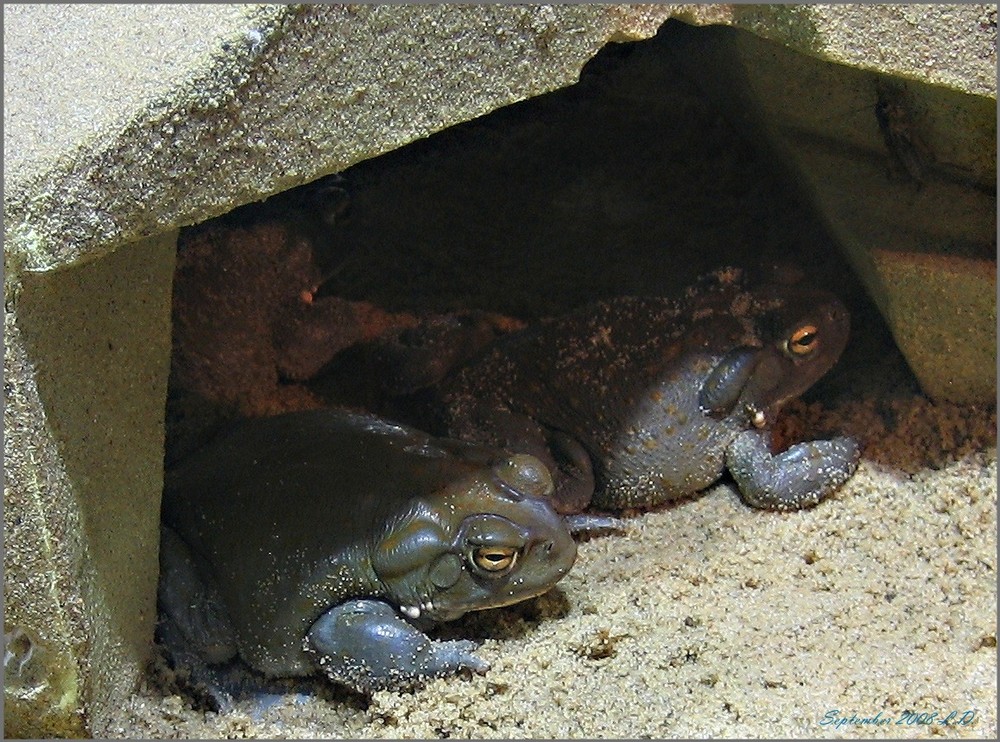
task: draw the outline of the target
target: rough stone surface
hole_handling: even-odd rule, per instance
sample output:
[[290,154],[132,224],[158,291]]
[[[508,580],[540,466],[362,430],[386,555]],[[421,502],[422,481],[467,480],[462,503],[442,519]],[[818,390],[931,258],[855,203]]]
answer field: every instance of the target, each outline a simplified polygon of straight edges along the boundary
[[867,5],[858,3],[804,5],[732,5],[732,24],[804,53],[849,66],[950,87],[978,95],[996,95],[996,5],[921,3]]
[[174,263],[176,234],[164,234],[78,268],[26,276],[18,313],[5,315],[5,522],[5,634],[24,635],[17,665],[6,665],[5,697],[13,713],[5,716],[5,732],[14,736],[77,735],[103,727],[109,714],[132,693],[148,658],[154,618],[163,448],[163,409],[169,364],[170,283]]
[[79,515],[56,442],[48,432],[31,363],[24,348],[23,338],[12,313],[5,313],[4,420],[4,575],[5,689],[4,736],[73,737],[85,734],[80,693],[80,658],[84,652],[85,623],[81,585],[77,577],[83,557],[83,538]]
[[923,388],[932,392],[935,397],[970,403],[989,403],[996,395],[995,375],[988,372],[996,367],[996,262],[944,255],[931,255],[875,250],[873,254],[876,270],[886,288],[884,312],[893,328],[897,343],[908,359]]

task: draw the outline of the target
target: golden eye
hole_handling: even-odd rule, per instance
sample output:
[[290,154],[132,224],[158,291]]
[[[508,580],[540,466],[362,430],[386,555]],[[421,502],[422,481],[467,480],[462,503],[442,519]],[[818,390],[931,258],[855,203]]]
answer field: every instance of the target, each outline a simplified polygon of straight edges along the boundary
[[786,350],[794,355],[803,355],[812,352],[818,344],[818,329],[813,325],[803,325],[795,330],[786,342]]
[[508,570],[514,565],[517,556],[517,552],[514,548],[506,547],[482,546],[484,547],[477,547],[473,552],[472,557],[475,564],[480,568],[488,572],[499,572]]

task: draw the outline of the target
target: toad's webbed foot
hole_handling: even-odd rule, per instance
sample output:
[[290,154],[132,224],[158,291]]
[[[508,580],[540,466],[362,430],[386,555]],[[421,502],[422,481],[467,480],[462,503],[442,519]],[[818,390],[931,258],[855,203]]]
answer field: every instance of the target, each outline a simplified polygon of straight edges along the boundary
[[573,536],[580,536],[587,537],[608,535],[612,533],[623,534],[627,532],[628,528],[626,521],[615,517],[585,513],[581,514],[571,514],[564,516],[564,521]]
[[767,431],[744,431],[731,443],[726,452],[727,467],[737,483],[745,501],[753,507],[778,510],[797,510],[815,505],[842,485],[855,471],[860,455],[858,445],[853,438],[843,437],[799,443],[776,456],[769,451]]
[[435,641],[398,615],[390,605],[376,600],[352,600],[330,609],[317,620],[307,634],[306,647],[317,655],[317,663],[330,678],[364,693],[370,693],[377,690],[406,688],[418,680],[452,674],[464,669],[483,672],[489,669],[489,664],[472,653],[475,643],[469,640]]
[[173,671],[172,676],[168,676],[169,687],[175,687],[190,698],[195,708],[206,708],[221,714],[231,713],[238,709],[250,714],[257,721],[273,706],[289,699],[300,702],[317,693],[318,686],[309,678],[268,678],[253,671],[237,657],[220,664],[210,664],[186,647],[183,633],[172,619],[166,618],[157,625],[157,637],[167,651]]

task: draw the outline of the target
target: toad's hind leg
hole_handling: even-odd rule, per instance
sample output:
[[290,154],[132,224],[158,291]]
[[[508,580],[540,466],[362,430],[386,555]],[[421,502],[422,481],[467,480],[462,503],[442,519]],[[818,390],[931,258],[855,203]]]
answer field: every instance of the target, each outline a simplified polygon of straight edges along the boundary
[[187,678],[187,683],[195,694],[204,697],[209,706],[223,712],[229,711],[240,697],[256,694],[259,689],[235,657],[237,652],[235,634],[222,600],[214,586],[206,581],[198,569],[193,555],[181,538],[170,528],[161,526],[160,577],[158,588],[159,617],[157,627],[157,636],[167,652],[178,676]]
[[366,694],[381,689],[403,689],[422,679],[455,673],[462,669],[485,672],[490,666],[471,652],[476,644],[470,640],[435,641],[398,615],[389,604],[375,600],[353,600],[329,609],[313,625],[307,634],[306,648],[317,655],[316,662],[330,678]]
[[726,465],[737,483],[745,501],[753,507],[777,510],[797,510],[815,505],[842,485],[855,471],[859,457],[859,449],[855,439],[848,437],[838,437],[828,440],[817,440],[800,443],[777,455],[770,453],[767,431],[752,430],[741,432],[726,450]]
[[218,592],[200,573],[190,550],[181,538],[169,527],[161,525],[160,576],[158,587],[158,601],[162,621],[171,621],[177,631],[186,651],[196,654],[209,663],[218,664],[232,658],[236,653],[235,635],[224,604]]

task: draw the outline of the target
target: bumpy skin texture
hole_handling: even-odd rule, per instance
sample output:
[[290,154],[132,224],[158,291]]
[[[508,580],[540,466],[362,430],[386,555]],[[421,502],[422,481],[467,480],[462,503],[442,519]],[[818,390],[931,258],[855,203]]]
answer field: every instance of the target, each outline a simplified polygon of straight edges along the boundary
[[850,321],[846,308],[829,293],[784,282],[748,290],[739,269],[726,268],[705,277],[679,300],[625,297],[599,302],[501,339],[489,352],[456,371],[437,388],[435,406],[442,411],[434,427],[446,434],[535,455],[554,471],[556,508],[563,512],[576,512],[590,504],[609,509],[648,507],[696,492],[714,483],[728,467],[748,504],[785,511],[813,505],[840,486],[856,468],[859,448],[848,437],[800,444],[775,457],[770,451],[770,426],[782,404],[806,390],[836,362],[846,343]]
[[237,654],[252,668],[269,677],[303,676],[321,668],[333,679],[363,692],[406,685],[416,679],[466,668],[483,672],[488,665],[471,652],[471,641],[432,641],[422,630],[470,611],[507,605],[543,593],[567,573],[577,554],[568,523],[551,508],[552,480],[546,468],[530,456],[508,454],[483,446],[441,439],[370,416],[318,410],[246,421],[190,458],[168,476],[164,494],[160,597],[161,614],[176,655],[220,664]]

